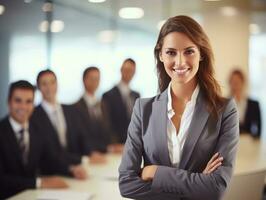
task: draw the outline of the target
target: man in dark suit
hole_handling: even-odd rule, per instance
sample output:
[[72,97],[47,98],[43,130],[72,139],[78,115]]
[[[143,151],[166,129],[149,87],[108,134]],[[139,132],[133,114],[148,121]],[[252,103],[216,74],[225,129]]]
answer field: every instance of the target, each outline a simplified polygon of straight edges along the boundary
[[51,144],[50,148],[55,152],[60,153],[63,158],[71,165],[76,175],[85,178],[86,174],[83,168],[81,167],[82,155],[87,155],[89,151],[84,139],[84,135],[81,128],[80,128],[78,120],[74,116],[74,108],[70,106],[59,104],[56,99],[57,87],[57,80],[56,76],[54,72],[50,70],[43,70],[38,74],[37,79],[37,85],[42,95],[43,99],[40,105],[36,107],[31,118],[32,123],[39,128],[43,130]]
[[77,114],[81,121],[86,132],[87,139],[90,144],[91,153],[90,156],[90,163],[103,163],[106,161],[105,154],[107,152],[107,148],[109,137],[103,117],[102,112],[101,105],[101,101],[98,100],[95,94],[99,85],[100,81],[100,70],[96,67],[89,67],[84,70],[83,75],[83,82],[85,90],[84,94],[79,100],[79,101],[74,104],[77,110]]
[[61,178],[49,176],[40,178],[37,178],[39,171],[43,174],[49,175],[57,173],[69,175],[69,166],[64,162],[48,148],[49,144],[44,136],[33,124],[29,122],[29,118],[32,113],[34,106],[33,107],[34,95],[34,88],[28,81],[18,81],[10,84],[8,99],[9,115],[0,121],[0,199],[5,199],[23,190],[31,188],[64,188],[68,186]]
[[255,137],[260,137],[261,135],[261,116],[260,109],[258,101],[252,100],[249,97],[247,100],[247,103],[245,115],[243,122],[240,122],[240,132],[245,132],[250,133]]
[[111,137],[112,145],[110,145],[110,151],[118,152],[122,152],[123,148],[123,144],[125,143],[127,136],[127,131],[131,116],[133,107],[136,99],[140,97],[139,93],[134,91],[130,89],[129,85],[135,73],[136,65],[134,60],[128,57],[123,63],[121,69],[121,81],[114,87],[109,91],[104,94],[102,99],[103,103],[103,111],[111,131]]

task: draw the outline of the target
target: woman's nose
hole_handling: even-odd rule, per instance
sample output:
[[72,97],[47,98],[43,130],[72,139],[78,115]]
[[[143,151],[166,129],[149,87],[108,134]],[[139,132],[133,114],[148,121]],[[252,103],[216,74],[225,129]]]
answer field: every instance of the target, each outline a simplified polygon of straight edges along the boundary
[[177,53],[175,60],[175,65],[177,66],[181,66],[183,64],[184,60],[184,58],[181,53]]

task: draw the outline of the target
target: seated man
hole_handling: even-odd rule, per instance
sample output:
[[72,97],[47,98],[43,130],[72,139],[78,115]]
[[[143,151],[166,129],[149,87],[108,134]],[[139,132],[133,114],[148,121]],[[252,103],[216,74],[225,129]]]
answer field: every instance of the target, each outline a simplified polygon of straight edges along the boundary
[[[23,190],[33,188],[64,188],[68,186],[61,178],[54,176],[46,176],[55,174],[72,175],[78,178],[85,178],[86,174],[83,168],[79,167],[73,168],[66,163],[61,157],[51,152],[48,141],[44,134],[32,124],[29,120],[34,107],[34,88],[28,81],[17,81],[10,85],[8,97],[8,101],[9,115],[0,121],[0,199],[5,199]],[[46,175],[45,177],[39,177],[39,174]]]
[[128,126],[129,124],[135,100],[141,96],[138,92],[134,91],[130,88],[130,83],[134,76],[136,68],[136,64],[134,60],[130,58],[123,61],[121,68],[121,79],[119,83],[110,90],[103,94],[102,100],[103,108],[103,112],[104,116],[109,128],[111,143],[108,148],[109,151],[117,153],[122,153],[124,144],[126,142]]
[[89,145],[86,143],[85,134],[82,133],[83,129],[80,127],[79,122],[75,116],[75,111],[73,106],[61,104],[57,101],[57,78],[54,72],[50,70],[44,70],[38,73],[37,80],[37,85],[42,95],[42,100],[41,104],[36,107],[30,120],[38,127],[44,130],[46,135],[52,145],[49,147],[55,152],[61,152],[61,155],[67,160],[69,164],[73,165],[77,165],[81,163],[83,154],[87,156],[90,152]]
[[77,110],[76,115],[77,118],[80,118],[80,122],[82,123],[84,131],[86,134],[87,140],[90,145],[91,152],[90,157],[90,163],[106,163],[105,153],[107,152],[107,146],[109,142],[109,136],[103,117],[101,107],[101,101],[97,99],[95,94],[99,85],[100,81],[100,70],[96,67],[89,67],[84,70],[83,74],[84,94],[79,100],[79,101],[74,104]]

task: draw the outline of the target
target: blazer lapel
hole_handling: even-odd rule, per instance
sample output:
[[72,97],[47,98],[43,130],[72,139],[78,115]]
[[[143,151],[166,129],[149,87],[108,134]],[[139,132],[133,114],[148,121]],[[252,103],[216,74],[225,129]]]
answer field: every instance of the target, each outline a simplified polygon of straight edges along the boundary
[[[54,138],[57,141],[55,141],[59,146],[61,145],[59,139],[56,128],[55,128],[50,119],[48,115],[42,106],[40,106],[40,112],[42,117],[43,123],[44,125],[46,122],[47,129],[52,131],[48,133],[45,134],[51,134],[52,134]],[[49,135],[50,138],[51,135]]]
[[152,112],[153,120],[154,128],[153,126],[155,145],[157,146],[159,158],[161,164],[168,166],[172,166],[171,165],[168,148],[167,137],[167,90],[166,90],[159,96],[157,100],[155,100],[152,106]]
[[209,116],[209,112],[208,111],[201,92],[200,92],[196,103],[194,112],[193,117],[188,130],[189,130],[187,138],[184,145],[183,150],[181,157],[179,168],[181,169],[185,169],[188,162],[190,158],[196,143],[198,140],[206,123]]
[[[39,144],[36,140],[40,138],[36,138],[34,129],[33,128],[30,123],[29,130],[29,146],[27,158],[28,158],[27,162],[27,166],[32,166],[33,166],[33,165],[36,161],[36,153],[40,147],[39,148]],[[30,168],[32,167],[28,167]]]
[[48,126],[51,126],[49,127],[51,131],[52,129],[56,134],[56,129],[52,123],[47,113],[44,109],[43,106],[40,105],[40,111],[42,118],[43,116],[43,120],[45,120]]
[[10,150],[13,151],[14,158],[15,156],[23,169],[24,168],[24,164],[23,164],[21,151],[18,144],[17,139],[9,121],[7,121],[8,125],[7,123],[7,129],[9,129],[5,132],[7,133],[6,136],[7,140],[10,140],[6,142],[9,144],[10,144]]
[[64,105],[61,104],[62,109],[63,113],[63,116],[65,120],[66,131],[65,135],[66,133],[66,147],[67,149],[70,148],[72,139],[72,136],[70,132],[72,123],[71,116],[72,113],[70,113],[69,108],[68,108]]

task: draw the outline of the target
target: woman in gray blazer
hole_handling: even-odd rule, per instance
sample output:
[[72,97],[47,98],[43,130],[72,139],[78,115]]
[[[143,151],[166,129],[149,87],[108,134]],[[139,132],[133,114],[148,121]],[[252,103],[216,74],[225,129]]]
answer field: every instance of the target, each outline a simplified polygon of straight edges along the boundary
[[168,19],[161,29],[154,51],[158,75],[160,94],[152,98],[140,99],[136,101],[128,131],[127,139],[119,171],[119,184],[121,195],[128,198],[153,200],[208,199],[212,200],[221,199],[230,181],[232,175],[239,137],[238,119],[235,102],[231,99],[225,99],[221,97],[220,87],[214,78],[213,59],[213,53],[207,36],[199,24],[191,18],[186,16],[178,16]]

